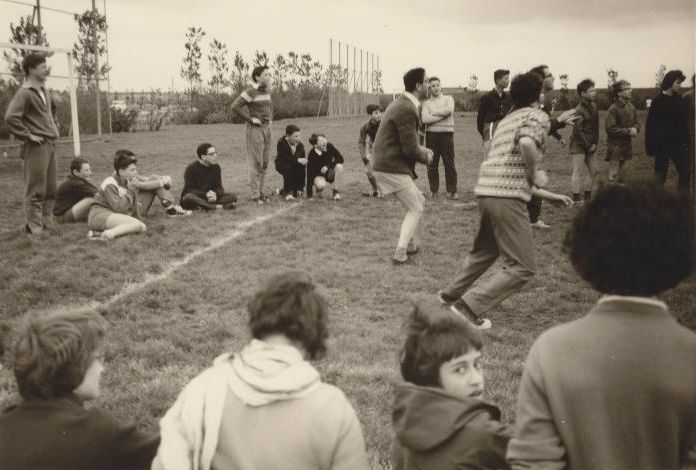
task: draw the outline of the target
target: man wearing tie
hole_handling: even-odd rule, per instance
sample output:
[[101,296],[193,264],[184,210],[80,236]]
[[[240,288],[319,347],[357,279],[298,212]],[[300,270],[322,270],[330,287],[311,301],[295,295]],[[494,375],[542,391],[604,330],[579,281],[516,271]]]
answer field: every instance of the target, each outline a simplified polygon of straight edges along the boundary
[[418,131],[421,125],[420,116],[420,100],[427,96],[429,85],[425,70],[421,68],[415,68],[407,71],[403,78],[405,92],[388,106],[382,118],[373,149],[373,169],[380,190],[383,195],[393,194],[407,210],[401,226],[400,235],[393,258],[395,264],[407,263],[408,255],[414,255],[419,249],[415,237],[424,206],[424,197],[415,184],[415,164],[419,162],[427,165],[432,162],[433,152],[420,144]]

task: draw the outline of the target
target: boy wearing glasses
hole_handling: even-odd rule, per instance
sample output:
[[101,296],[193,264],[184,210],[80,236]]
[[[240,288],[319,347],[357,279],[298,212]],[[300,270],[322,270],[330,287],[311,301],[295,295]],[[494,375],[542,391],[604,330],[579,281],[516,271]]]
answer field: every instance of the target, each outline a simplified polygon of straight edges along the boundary
[[225,192],[221,178],[221,168],[215,161],[217,152],[211,143],[201,143],[197,148],[198,160],[188,164],[184,174],[184,187],[181,197],[181,206],[187,209],[194,210],[200,209],[207,210],[234,209],[238,197],[233,193]]
[[624,80],[620,80],[611,87],[617,98],[608,110],[605,125],[607,136],[607,151],[605,160],[610,162],[608,178],[610,182],[621,182],[623,178],[623,169],[625,162],[633,158],[632,139],[639,133],[640,125],[637,120],[636,110],[631,103],[631,86],[629,82]]

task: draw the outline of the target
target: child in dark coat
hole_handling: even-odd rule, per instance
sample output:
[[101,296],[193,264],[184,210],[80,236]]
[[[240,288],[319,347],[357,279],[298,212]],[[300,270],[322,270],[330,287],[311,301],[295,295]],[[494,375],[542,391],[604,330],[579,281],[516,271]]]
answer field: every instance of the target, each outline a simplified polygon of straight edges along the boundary
[[396,384],[393,411],[393,422],[396,438],[392,445],[392,465],[394,470],[436,469],[441,470],[466,468],[487,469],[508,469],[505,455],[511,431],[508,426],[500,423],[500,409],[482,400],[484,385],[483,371],[480,363],[482,340],[479,332],[461,317],[437,305],[422,301],[416,305],[408,320],[408,331],[401,358],[401,371],[406,383]]
[[159,436],[136,430],[134,426],[121,424],[102,411],[94,407],[88,409],[83,406],[83,402],[96,398],[100,393],[100,375],[104,369],[100,355],[105,326],[103,318],[92,310],[82,309],[31,315],[26,319],[10,349],[14,372],[22,402],[0,412],[0,469],[106,470],[148,470],[159,446]]

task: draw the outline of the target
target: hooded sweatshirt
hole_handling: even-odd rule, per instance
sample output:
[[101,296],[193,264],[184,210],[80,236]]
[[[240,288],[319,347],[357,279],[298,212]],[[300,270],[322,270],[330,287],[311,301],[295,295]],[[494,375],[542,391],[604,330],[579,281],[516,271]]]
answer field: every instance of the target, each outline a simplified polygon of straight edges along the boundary
[[253,339],[239,354],[224,354],[215,359],[213,366],[191,381],[180,394],[176,402],[160,422],[162,441],[152,469],[180,470],[218,470],[230,468],[245,470],[300,469],[304,470],[355,469],[369,469],[361,428],[353,409],[342,392],[337,388],[321,382],[318,373],[296,348],[288,345],[276,345]]
[[500,423],[500,410],[495,406],[474,398],[464,398],[453,395],[440,388],[418,386],[408,383],[396,384],[392,420],[396,438],[392,445],[392,470],[459,469],[505,469],[509,468],[505,458],[506,448],[512,432],[509,426]]

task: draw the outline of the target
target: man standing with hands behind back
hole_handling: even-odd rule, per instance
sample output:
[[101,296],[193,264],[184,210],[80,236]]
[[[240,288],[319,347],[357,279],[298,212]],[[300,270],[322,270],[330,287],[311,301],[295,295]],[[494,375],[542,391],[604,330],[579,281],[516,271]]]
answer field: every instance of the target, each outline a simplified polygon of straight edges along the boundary
[[45,55],[30,53],[24,58],[22,66],[26,76],[24,83],[15,94],[6,111],[5,118],[9,131],[23,143],[20,155],[23,161],[23,174],[25,186],[24,206],[26,219],[24,230],[29,234],[39,234],[45,229],[56,231],[53,215],[57,182],[56,170],[55,141],[58,136],[58,131],[53,117],[51,96],[44,85],[50,72],[47,65]]
[[374,173],[380,190],[383,195],[393,194],[408,211],[401,225],[400,236],[393,257],[394,264],[402,264],[407,262],[408,256],[417,253],[418,247],[415,238],[419,222],[423,212],[424,197],[414,183],[416,163],[431,164],[434,152],[419,144],[420,110],[420,100],[427,96],[429,85],[425,70],[421,68],[415,68],[407,71],[403,78],[405,92],[388,106],[382,118],[375,140],[373,151],[374,160],[373,165]]

